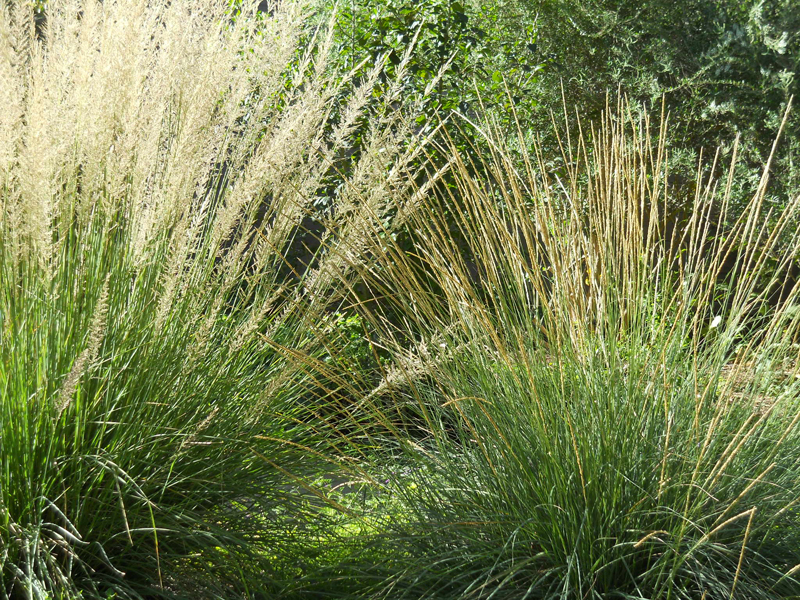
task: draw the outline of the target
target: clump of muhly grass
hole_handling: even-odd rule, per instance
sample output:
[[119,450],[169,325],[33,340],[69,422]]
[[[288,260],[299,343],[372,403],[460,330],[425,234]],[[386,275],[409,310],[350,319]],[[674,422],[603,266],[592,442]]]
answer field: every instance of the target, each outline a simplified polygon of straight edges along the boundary
[[[419,150],[407,143],[401,114],[386,110],[363,137],[350,182],[321,216],[313,203],[343,163],[381,67],[361,83],[326,75],[330,35],[305,31],[302,2],[277,2],[261,15],[252,2],[232,13],[226,3],[214,1],[58,0],[48,3],[45,27],[37,35],[30,2],[10,2],[0,6],[0,515],[0,596],[37,598],[168,596],[194,590],[216,597],[263,592],[283,576],[278,566],[300,560],[279,519],[301,501],[292,496],[294,478],[337,442],[337,434],[315,408],[324,401],[326,418],[335,418],[337,390],[348,387],[329,358],[335,344],[327,335],[325,315],[343,301],[356,268],[372,260],[367,251],[376,220],[389,227],[410,213],[392,202]],[[288,263],[284,256],[311,240],[315,248],[304,265]],[[316,454],[296,452],[299,446],[314,446]],[[402,74],[388,95],[399,96]]]
[[[405,506],[382,545],[395,544],[393,565],[371,590],[391,597],[562,598],[786,598],[799,596],[800,532],[796,504],[800,494],[800,386],[798,285],[786,276],[798,255],[798,198],[788,199],[781,215],[766,220],[763,207],[769,167],[742,217],[727,225],[733,169],[721,179],[698,171],[697,194],[687,223],[669,223],[667,158],[646,124],[632,121],[621,108],[580,140],[564,140],[563,170],[549,169],[539,150],[517,156],[485,125],[494,152],[481,165],[465,165],[451,147],[456,186],[444,189],[414,219],[415,256],[384,252],[385,278],[373,281],[416,336],[410,353],[408,331],[397,337],[395,367],[368,400],[376,419],[395,432],[389,444],[408,447],[404,460],[421,468],[397,480],[394,490]],[[397,329],[385,321],[386,340]]]

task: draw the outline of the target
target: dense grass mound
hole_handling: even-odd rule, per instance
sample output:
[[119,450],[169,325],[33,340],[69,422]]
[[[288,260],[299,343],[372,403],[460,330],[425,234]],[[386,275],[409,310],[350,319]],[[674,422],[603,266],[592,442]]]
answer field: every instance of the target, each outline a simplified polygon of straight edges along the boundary
[[761,211],[768,174],[740,220],[728,220],[732,172],[720,181],[701,168],[689,222],[670,224],[666,157],[646,124],[610,115],[584,139],[565,141],[562,167],[549,167],[540,155],[512,151],[506,141],[489,134],[495,153],[479,166],[453,162],[456,185],[445,189],[414,224],[415,254],[385,253],[386,278],[374,280],[394,314],[402,314],[408,325],[401,331],[373,313],[374,322],[396,341],[396,366],[369,398],[377,421],[396,432],[385,442],[406,470],[390,469],[398,507],[380,543],[394,548],[382,582],[372,581],[375,595],[396,598],[636,598],[657,599],[787,598],[800,596],[800,523],[796,506],[800,493],[800,390],[798,286],[787,275],[798,255],[797,198],[767,227]]
[[[362,250],[374,219],[393,222],[382,213],[415,150],[401,144],[404,130],[395,112],[383,112],[368,136],[360,133],[357,159],[352,159],[354,126],[362,117],[381,65],[358,87],[343,76],[326,77],[329,42],[323,33],[306,31],[302,4],[283,1],[258,14],[254,3],[236,11],[214,0],[159,1],[48,1],[46,23],[37,31],[29,2],[4,3],[0,8],[0,489],[0,598],[154,597],[200,593],[214,598],[270,592],[281,578],[292,577],[319,520],[302,512],[309,506],[295,480],[341,438],[327,423],[337,412],[336,344],[328,315],[342,302],[353,266],[369,259]],[[317,205],[345,156],[352,181],[318,211]],[[287,264],[289,253],[306,257]]]

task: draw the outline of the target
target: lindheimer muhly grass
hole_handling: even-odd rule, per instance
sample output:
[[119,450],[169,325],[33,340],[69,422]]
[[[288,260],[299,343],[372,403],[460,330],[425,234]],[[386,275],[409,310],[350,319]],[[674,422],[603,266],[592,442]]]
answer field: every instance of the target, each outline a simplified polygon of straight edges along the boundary
[[[357,266],[368,264],[375,218],[385,227],[407,218],[414,207],[390,205],[412,178],[406,171],[418,154],[397,111],[377,109],[368,132],[358,132],[382,64],[357,83],[329,69],[330,30],[307,31],[302,2],[276,2],[259,14],[254,3],[235,7],[215,0],[55,0],[48,3],[44,28],[35,29],[32,3],[17,1],[0,5],[0,515],[0,596],[10,598],[135,598],[193,594],[242,597],[272,590],[301,563],[299,526],[314,528],[317,516],[304,516],[296,479],[341,441],[331,424],[348,383],[337,375],[336,343],[326,315],[346,297]],[[352,175],[326,212],[316,211],[314,202],[340,169]],[[302,242],[315,243],[304,264],[285,259]],[[397,81],[387,85],[386,106],[392,106],[401,93],[402,63]],[[342,155],[358,162],[344,169]]]
[[364,401],[391,434],[382,441],[406,470],[390,469],[388,486],[403,507],[375,542],[388,558],[378,566],[361,565],[373,594],[386,597],[509,598],[777,599],[800,597],[800,362],[800,289],[791,274],[798,257],[798,198],[788,198],[782,213],[770,215],[764,201],[770,164],[746,210],[736,220],[728,214],[736,163],[698,168],[697,192],[684,223],[670,217],[671,194],[664,131],[632,118],[622,103],[578,139],[563,139],[563,160],[554,163],[529,141],[502,139],[489,122],[479,123],[492,149],[480,164],[465,164],[454,147],[446,147],[455,184],[430,197],[410,225],[416,240],[415,254],[385,251],[371,286],[393,313],[406,319],[402,330],[376,310],[367,315],[382,332],[385,346],[395,337],[395,366]]

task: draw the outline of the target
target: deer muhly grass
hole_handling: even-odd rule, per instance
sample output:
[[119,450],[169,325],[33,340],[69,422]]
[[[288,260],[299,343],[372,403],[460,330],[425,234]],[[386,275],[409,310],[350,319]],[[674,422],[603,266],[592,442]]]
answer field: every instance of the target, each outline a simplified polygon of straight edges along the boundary
[[394,558],[381,565],[383,578],[371,579],[371,592],[384,597],[772,599],[800,597],[800,527],[797,504],[800,494],[800,388],[798,286],[785,277],[798,253],[798,198],[788,200],[782,214],[764,215],[769,164],[756,194],[738,220],[728,215],[736,159],[726,174],[715,156],[713,169],[700,169],[688,221],[677,226],[666,218],[671,203],[663,127],[654,135],[648,122],[635,121],[621,106],[578,140],[564,139],[562,168],[549,168],[538,146],[529,153],[494,134],[490,122],[482,125],[493,149],[482,164],[465,164],[450,146],[455,185],[438,189],[410,226],[417,242],[414,255],[384,251],[385,275],[373,277],[372,286],[408,324],[401,333],[375,310],[369,317],[384,333],[384,345],[394,338],[395,368],[365,401],[392,435],[387,443],[411,469],[388,485],[404,507],[379,542]]
[[[31,2],[0,5],[0,438],[0,595],[7,598],[154,597],[198,593],[211,597],[244,596],[271,590],[303,564],[303,532],[317,526],[294,483],[342,439],[333,426],[347,382],[338,375],[335,336],[329,336],[327,314],[344,300],[356,266],[366,264],[373,219],[401,221],[409,211],[392,203],[420,149],[407,143],[401,113],[385,110],[362,137],[349,182],[326,213],[315,212],[314,202],[348,157],[381,66],[360,83],[329,74],[330,33],[304,31],[304,5],[283,1],[258,14],[254,3],[234,11],[217,0],[138,1],[55,0],[48,3],[45,28],[36,32]],[[284,257],[304,242],[316,248],[302,265]],[[402,70],[388,90],[387,107],[401,94]]]

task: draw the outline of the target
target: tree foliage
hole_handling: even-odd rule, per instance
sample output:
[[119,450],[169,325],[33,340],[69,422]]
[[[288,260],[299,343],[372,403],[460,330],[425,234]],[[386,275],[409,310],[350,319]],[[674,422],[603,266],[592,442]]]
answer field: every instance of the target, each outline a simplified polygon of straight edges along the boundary
[[[632,1],[628,0],[535,0],[519,3],[538,16],[541,49],[552,58],[537,90],[539,102],[551,108],[561,102],[561,84],[567,105],[576,106],[584,116],[595,118],[605,106],[606,92],[619,89],[642,107],[660,111],[662,96],[671,121],[670,148],[682,155],[685,168],[692,168],[699,148],[712,151],[720,144],[730,147],[737,135],[741,137],[741,150],[750,169],[743,170],[737,183],[745,190],[758,183],[758,166],[766,162],[789,99],[800,92],[800,12],[793,0],[689,0],[678,2],[663,0]],[[797,114],[790,118],[776,161],[773,198],[797,188],[800,177],[798,166],[800,119]]]

